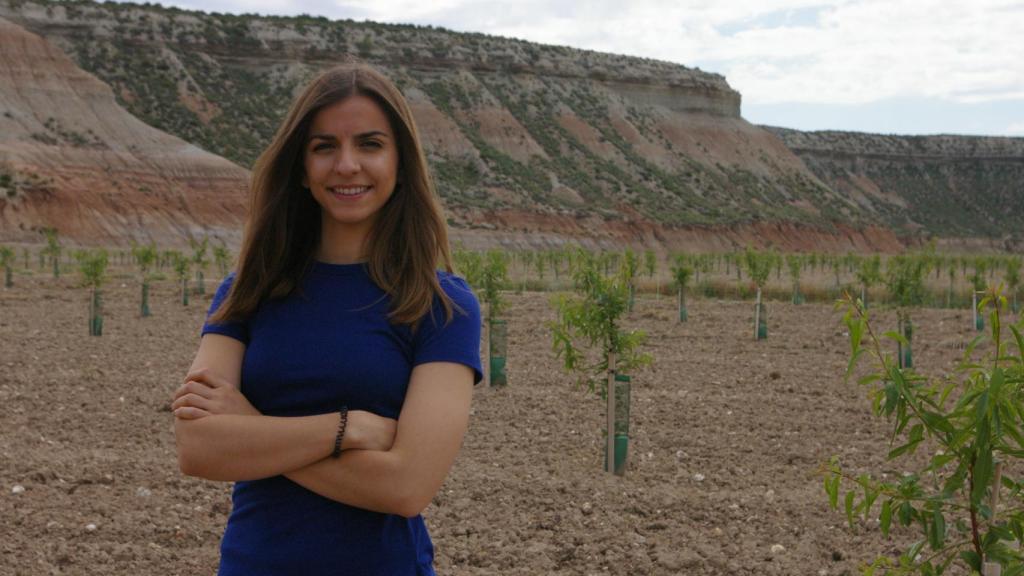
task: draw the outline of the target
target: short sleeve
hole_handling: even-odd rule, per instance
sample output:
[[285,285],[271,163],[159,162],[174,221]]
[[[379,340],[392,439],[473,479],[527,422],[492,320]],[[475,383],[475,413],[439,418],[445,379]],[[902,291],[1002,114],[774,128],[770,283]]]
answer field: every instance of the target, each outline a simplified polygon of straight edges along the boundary
[[218,309],[227,297],[229,293],[235,277],[235,273],[231,273],[224,280],[218,288],[215,294],[207,314],[206,321],[203,326],[201,334],[204,335],[209,333],[225,335],[238,340],[246,344],[249,342],[249,332],[247,324],[242,322],[211,323],[209,320],[210,316]]
[[479,383],[483,378],[480,355],[481,323],[480,307],[476,297],[467,283],[462,278],[444,273],[439,273],[439,281],[442,288],[452,301],[454,305],[452,320],[446,323],[444,308],[438,300],[431,313],[422,319],[414,337],[414,366],[431,362],[456,362],[470,367],[474,373],[474,384]]

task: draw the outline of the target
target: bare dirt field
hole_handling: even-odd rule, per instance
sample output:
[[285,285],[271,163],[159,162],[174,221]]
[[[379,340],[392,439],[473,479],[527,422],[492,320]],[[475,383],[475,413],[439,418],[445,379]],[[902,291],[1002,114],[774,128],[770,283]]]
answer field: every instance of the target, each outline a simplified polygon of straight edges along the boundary
[[[602,472],[603,402],[573,386],[551,351],[547,322],[554,318],[547,293],[510,294],[508,388],[495,390],[478,385],[465,445],[444,487],[424,515],[435,542],[438,574],[467,575],[502,574],[845,574],[881,553],[896,553],[915,533],[896,530],[891,541],[866,524],[848,527],[843,514],[829,510],[819,469],[830,456],[838,455],[849,470],[900,475],[901,463],[884,462],[887,423],[872,416],[864,390],[842,380],[849,348],[838,314],[828,305],[770,303],[770,338],[753,342],[751,302],[692,299],[688,324],[675,323],[674,299],[643,296],[625,325],[647,331],[654,365],[634,374],[630,451],[627,475],[617,478]],[[126,273],[107,284],[104,336],[87,337],[87,288],[75,288],[73,275],[56,280],[43,272],[15,277],[16,285],[0,295],[0,575],[169,574],[215,574],[220,537],[230,508],[230,485],[184,477],[177,469],[169,401],[192,359],[209,294],[181,307],[171,282],[157,283],[152,294],[153,317],[138,317],[138,285]],[[915,313],[915,361],[924,373],[946,373],[960,356],[962,344],[974,336],[969,310],[920,310]],[[893,328],[895,315],[880,311],[878,325]]]

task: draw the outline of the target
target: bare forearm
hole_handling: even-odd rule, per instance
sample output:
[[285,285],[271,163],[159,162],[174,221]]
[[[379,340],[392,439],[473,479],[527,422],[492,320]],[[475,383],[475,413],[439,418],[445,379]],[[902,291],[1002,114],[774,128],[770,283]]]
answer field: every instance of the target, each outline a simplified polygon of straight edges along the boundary
[[266,478],[301,468],[329,456],[332,451],[339,416],[335,413],[315,416],[286,418],[265,416],[233,415],[215,415],[193,420],[176,419],[175,428],[180,467],[184,473],[213,480],[233,481]]
[[328,458],[285,474],[287,478],[309,490],[330,499],[363,509],[384,513],[414,516],[419,513],[409,488],[411,484],[408,474],[403,472],[403,459],[395,451],[351,450],[343,452],[339,459]]

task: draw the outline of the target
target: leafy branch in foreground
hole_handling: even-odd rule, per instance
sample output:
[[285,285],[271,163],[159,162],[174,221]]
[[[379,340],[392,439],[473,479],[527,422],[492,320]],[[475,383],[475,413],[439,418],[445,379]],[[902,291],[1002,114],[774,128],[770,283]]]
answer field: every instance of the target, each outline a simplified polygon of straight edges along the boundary
[[[1005,342],[1001,320],[1007,302],[999,287],[989,289],[979,307],[990,312],[992,353],[983,361],[973,361],[975,347],[984,339],[979,336],[968,346],[962,362],[951,377],[931,380],[900,366],[890,355],[883,353],[882,342],[873,330],[862,304],[847,293],[837,306],[847,309],[843,320],[849,330],[851,356],[847,372],[848,379],[863,356],[871,357],[873,368],[857,382],[870,388],[873,412],[893,423],[887,459],[907,458],[922,446],[933,452],[926,466],[893,482],[878,481],[867,474],[854,476],[844,471],[834,456],[828,464],[823,484],[833,510],[842,504],[851,527],[858,517],[878,519],[880,532],[887,537],[894,523],[917,530],[922,535],[896,560],[881,556],[862,570],[866,573],[942,575],[953,564],[987,575],[1001,568],[1003,576],[1023,574],[1024,564],[1017,548],[1024,537],[1024,482],[1004,471],[1020,469],[1015,464],[1024,454],[1024,340],[1020,326],[1008,326],[1013,342]],[[880,338],[900,341],[904,336],[891,331]],[[999,487],[1005,488],[1006,502],[999,506]],[[847,490],[840,500],[841,487]]]

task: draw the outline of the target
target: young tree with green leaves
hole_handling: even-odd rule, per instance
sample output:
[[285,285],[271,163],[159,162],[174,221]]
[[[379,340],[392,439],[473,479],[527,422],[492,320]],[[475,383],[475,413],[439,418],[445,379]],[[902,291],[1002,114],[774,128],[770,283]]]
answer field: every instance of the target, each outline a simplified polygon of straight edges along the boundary
[[212,250],[215,262],[222,278],[227,276],[230,263],[230,254],[227,248],[222,244],[214,247]]
[[183,306],[189,305],[188,282],[192,260],[177,251],[171,251],[172,264],[178,280],[181,286],[181,301]]
[[89,326],[89,335],[94,336],[101,336],[103,327],[102,306],[102,285],[106,280],[106,271],[108,263],[108,252],[102,248],[95,250],[79,250],[75,255],[79,265],[79,270],[86,285],[92,288],[90,303]]
[[[868,474],[855,475],[844,470],[835,456],[828,465],[824,486],[832,509],[843,507],[851,527],[861,517],[866,521],[877,518],[879,531],[887,538],[895,522],[922,535],[897,560],[881,555],[863,573],[939,575],[952,568],[958,573],[1019,575],[1024,571],[1019,546],[1024,537],[1024,482],[1013,475],[1024,452],[1024,339],[1018,327],[1009,326],[1013,341],[1005,340],[1001,316],[1007,301],[998,289],[988,290],[980,306],[991,313],[991,353],[980,361],[973,359],[976,341],[969,347],[954,374],[929,380],[886,355],[863,307],[847,294],[844,320],[850,336],[851,356],[847,372],[847,379],[863,356],[871,357],[873,366],[858,382],[870,388],[874,414],[892,421],[893,431],[889,440],[888,460],[908,459],[921,447],[932,453],[926,464],[914,466],[918,459],[902,462],[899,468],[913,470],[893,480],[879,480]],[[899,334],[885,334],[885,338],[900,339]],[[1001,502],[1003,488],[1009,502]],[[840,490],[846,485],[845,495],[840,501]]]
[[1019,313],[1018,294],[1020,283],[1021,258],[1017,257],[1011,257],[1005,262],[1006,270],[1005,279],[1010,297],[1011,305],[1011,309],[1014,314]]
[[208,246],[208,238],[205,238],[200,242],[190,238],[189,242],[192,250],[192,254],[191,258],[196,270],[196,293],[200,295],[205,295],[205,287],[204,272],[208,261],[206,257]]
[[672,276],[677,288],[678,318],[679,323],[688,321],[688,312],[686,304],[685,293],[688,282],[694,270],[687,264],[686,259],[683,255],[676,255],[674,263],[671,268]]
[[804,298],[800,291],[800,280],[803,264],[803,259],[800,255],[794,254],[788,254],[785,258],[790,278],[793,284],[792,301],[793,304],[803,304]]
[[[615,276],[603,275],[601,260],[579,250],[572,272],[576,294],[571,296],[563,295],[554,301],[559,319],[552,323],[553,348],[567,371],[577,375],[577,385],[585,384],[590,392],[598,392],[607,401],[606,471],[615,473],[616,417],[616,404],[615,377],[617,373],[637,368],[651,362],[650,355],[639,352],[646,334],[639,331],[625,331],[619,325],[627,310],[629,295],[629,276],[624,265]],[[586,350],[597,352],[598,360],[588,363]]]
[[43,230],[46,239],[47,245],[41,252],[41,256],[47,256],[51,259],[54,278],[59,278],[60,274],[60,259],[62,251],[62,247],[60,243],[57,229],[53,228],[47,228]]
[[774,255],[770,253],[760,253],[753,250],[748,247],[744,255],[744,263],[749,277],[756,288],[754,334],[756,340],[767,338],[767,313],[762,301],[762,293],[774,263]]
[[972,319],[974,327],[978,331],[984,330],[984,316],[978,312],[979,300],[979,295],[985,292],[988,286],[985,274],[989,265],[988,259],[979,257],[974,259],[973,264],[973,273],[970,278],[972,289]]
[[14,251],[10,248],[6,246],[0,246],[0,265],[4,270],[4,284],[5,288],[9,288],[13,287],[13,274],[11,266],[14,261],[15,255]]
[[489,352],[488,379],[490,386],[507,386],[506,362],[507,358],[507,322],[499,318],[506,305],[500,289],[508,282],[508,258],[505,253],[497,250],[489,250],[486,254],[457,250],[454,254],[455,268],[475,290],[481,302],[485,329],[484,337]]
[[856,273],[857,280],[861,287],[861,300],[862,304],[865,308],[869,307],[867,298],[870,288],[881,281],[881,260],[879,255],[875,254],[870,257],[862,258],[859,263]]
[[147,317],[151,315],[149,303],[150,278],[149,275],[158,255],[156,245],[152,243],[148,245],[133,245],[131,251],[140,274],[141,282],[141,293],[140,316]]
[[947,293],[946,304],[946,308],[951,308],[953,299],[954,289],[954,283],[956,276],[956,267],[952,265],[947,267],[947,272],[949,283]]
[[644,269],[648,278],[650,279],[654,279],[656,283],[656,288],[655,292],[656,298],[660,298],[660,280],[657,276],[658,269],[657,255],[652,249],[646,249],[644,253]]
[[635,280],[639,267],[639,260],[636,254],[630,249],[625,249],[621,263],[620,273],[624,274],[628,285],[629,294],[628,303],[628,311],[632,312],[635,305]]
[[897,306],[898,332],[897,342],[899,366],[903,368],[913,367],[912,352],[913,326],[909,309],[923,304],[925,295],[924,280],[927,273],[927,261],[918,257],[898,255],[890,258],[887,264],[886,279],[887,289],[890,297]]

